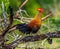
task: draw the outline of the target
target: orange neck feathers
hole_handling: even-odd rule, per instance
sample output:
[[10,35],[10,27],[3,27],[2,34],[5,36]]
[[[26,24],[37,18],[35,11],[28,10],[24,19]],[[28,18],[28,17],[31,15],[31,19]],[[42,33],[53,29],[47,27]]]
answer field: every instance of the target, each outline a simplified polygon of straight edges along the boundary
[[40,27],[41,25],[41,14],[43,13],[38,12],[38,14],[36,14],[36,15],[30,22],[28,26],[32,28],[33,27]]
[[34,18],[35,19],[41,19],[41,17],[42,13],[38,12]]

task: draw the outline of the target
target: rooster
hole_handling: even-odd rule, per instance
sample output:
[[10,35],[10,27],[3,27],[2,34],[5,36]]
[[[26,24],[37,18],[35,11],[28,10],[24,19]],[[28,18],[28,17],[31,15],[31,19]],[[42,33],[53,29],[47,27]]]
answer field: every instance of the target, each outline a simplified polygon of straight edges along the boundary
[[17,29],[23,33],[28,34],[33,33],[33,34],[38,32],[39,28],[40,30],[42,19],[41,21],[41,16],[43,12],[43,9],[41,8],[36,9],[38,10],[38,12],[35,16],[30,22],[26,24],[26,23],[19,24],[16,26],[16,30]]

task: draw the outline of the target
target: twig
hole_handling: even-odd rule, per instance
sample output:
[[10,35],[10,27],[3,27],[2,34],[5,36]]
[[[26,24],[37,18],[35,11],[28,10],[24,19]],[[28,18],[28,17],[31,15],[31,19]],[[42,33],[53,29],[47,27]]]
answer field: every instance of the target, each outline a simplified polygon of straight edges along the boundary
[[4,3],[2,1],[2,9],[4,21],[4,28],[7,27],[7,21],[6,14],[4,8]]
[[43,21],[50,17],[52,14],[51,13],[42,18],[42,22]]
[[[43,16],[42,21],[46,20],[47,18],[51,17],[52,14],[50,13],[51,14],[47,14],[44,18]],[[29,18],[23,17],[23,21],[27,20],[28,23],[31,19],[32,19],[34,18]],[[20,21],[21,17],[18,18],[14,18],[17,19],[19,19]]]
[[29,1],[27,0],[25,0],[19,8],[20,9]]
[[13,22],[13,11],[12,7],[8,7],[10,8],[10,14],[9,21],[10,19],[8,27],[4,30],[2,36],[4,37],[6,33],[7,33],[11,26]]
[[[22,18],[23,20],[22,19],[23,23],[24,21],[28,22],[32,19],[34,18],[28,18],[24,17]],[[52,14],[50,13],[51,14],[47,14],[44,18],[43,16],[42,21],[46,20],[47,18],[51,17]],[[20,20],[21,22],[20,18],[21,20],[21,17],[17,18],[16,17],[14,18]]]
[[15,47],[19,44],[29,42],[33,42],[43,40],[48,38],[49,35],[51,39],[52,38],[60,38],[60,31],[56,31],[58,32],[55,32],[44,34],[32,36],[27,36],[23,38],[19,38],[8,45],[5,46],[10,47]]

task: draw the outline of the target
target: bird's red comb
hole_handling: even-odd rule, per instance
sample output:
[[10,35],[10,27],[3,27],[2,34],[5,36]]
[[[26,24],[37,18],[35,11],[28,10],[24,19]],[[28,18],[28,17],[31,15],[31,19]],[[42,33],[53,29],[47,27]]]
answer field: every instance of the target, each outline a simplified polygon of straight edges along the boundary
[[37,10],[42,13],[43,11],[43,9],[42,8],[38,8]]

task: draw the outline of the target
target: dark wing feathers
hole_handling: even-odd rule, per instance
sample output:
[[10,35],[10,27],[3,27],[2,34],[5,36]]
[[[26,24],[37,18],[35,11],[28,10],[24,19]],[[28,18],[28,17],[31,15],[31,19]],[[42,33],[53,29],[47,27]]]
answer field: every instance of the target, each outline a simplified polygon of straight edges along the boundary
[[21,31],[23,33],[30,34],[31,30],[32,29],[28,28],[28,24],[24,24],[26,23],[22,24],[18,24],[16,28],[20,30],[18,31]]
[[28,24],[22,23],[24,24],[18,24],[16,28],[23,33],[28,34],[30,34],[32,32],[33,33],[37,33],[37,31],[41,28],[39,27],[40,28],[36,27],[30,28],[29,29]]
[[33,30],[30,32],[34,33],[38,33],[36,32],[41,28],[35,27],[31,29]]

